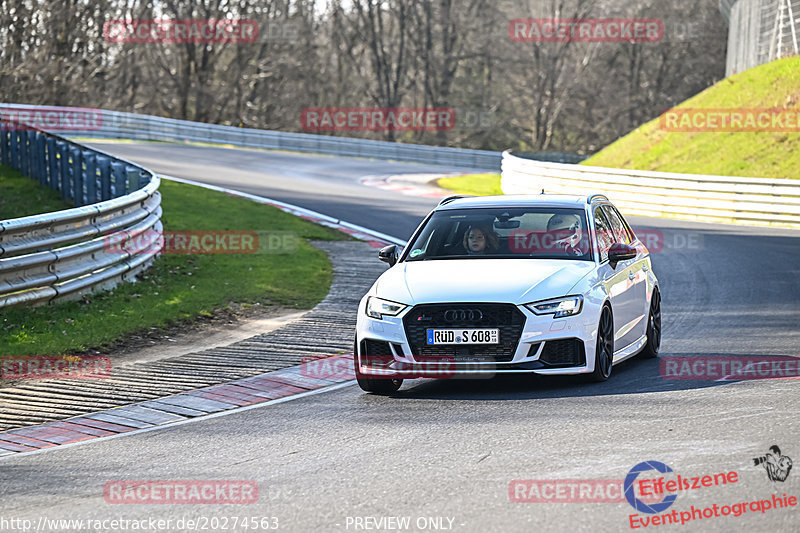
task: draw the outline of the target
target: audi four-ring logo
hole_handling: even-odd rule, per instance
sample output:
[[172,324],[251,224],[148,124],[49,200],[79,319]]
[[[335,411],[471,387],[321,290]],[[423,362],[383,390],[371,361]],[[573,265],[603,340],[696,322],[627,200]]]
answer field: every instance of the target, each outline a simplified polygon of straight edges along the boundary
[[448,322],[479,322],[483,317],[483,313],[477,309],[451,309],[444,312],[444,319]]

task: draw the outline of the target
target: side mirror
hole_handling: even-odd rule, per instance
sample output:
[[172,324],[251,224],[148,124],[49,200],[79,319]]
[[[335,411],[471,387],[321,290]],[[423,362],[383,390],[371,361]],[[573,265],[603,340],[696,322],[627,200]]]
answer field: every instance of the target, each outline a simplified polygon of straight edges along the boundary
[[615,243],[610,248],[608,254],[609,262],[613,270],[616,269],[618,262],[633,259],[637,256],[637,252],[636,248],[630,245],[622,243]]
[[378,256],[381,261],[388,263],[390,267],[395,265],[399,258],[398,249],[397,245],[389,245],[379,250]]

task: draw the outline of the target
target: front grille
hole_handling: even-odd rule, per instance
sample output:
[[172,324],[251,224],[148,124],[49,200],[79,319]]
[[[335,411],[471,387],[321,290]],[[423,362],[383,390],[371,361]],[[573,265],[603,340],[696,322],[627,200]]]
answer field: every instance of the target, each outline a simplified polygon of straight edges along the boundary
[[572,366],[584,366],[586,363],[584,344],[581,340],[575,338],[551,341],[546,341],[544,348],[539,360],[549,365]]
[[[513,304],[461,303],[427,304],[416,306],[409,311],[403,319],[404,327],[412,353],[417,360],[427,360],[445,358],[457,362],[485,361],[490,362],[508,362],[513,359],[526,318]],[[427,329],[446,329],[449,328],[499,328],[499,344],[489,345],[451,345],[429,346],[427,342]]]

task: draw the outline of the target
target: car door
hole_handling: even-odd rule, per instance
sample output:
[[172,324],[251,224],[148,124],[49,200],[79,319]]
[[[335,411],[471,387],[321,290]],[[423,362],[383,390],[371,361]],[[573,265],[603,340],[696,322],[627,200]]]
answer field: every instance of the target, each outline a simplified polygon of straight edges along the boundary
[[[630,303],[631,307],[630,314],[631,322],[625,326],[630,330],[619,332],[623,335],[620,340],[625,345],[635,342],[646,333],[648,305],[646,292],[647,286],[647,256],[641,247],[637,247],[637,255],[635,259],[624,262],[627,270],[628,288],[631,299]],[[635,238],[617,209],[610,205],[603,205],[602,208],[613,231],[617,242],[633,245]]]
[[605,213],[600,206],[596,206],[593,212],[594,216],[595,230],[600,262],[599,275],[608,294],[611,303],[614,319],[615,352],[627,346],[629,342],[627,334],[630,330],[630,325],[635,319],[636,307],[630,281],[628,277],[631,271],[626,264],[631,261],[618,263],[613,269],[608,260],[608,249],[615,243],[617,238]]

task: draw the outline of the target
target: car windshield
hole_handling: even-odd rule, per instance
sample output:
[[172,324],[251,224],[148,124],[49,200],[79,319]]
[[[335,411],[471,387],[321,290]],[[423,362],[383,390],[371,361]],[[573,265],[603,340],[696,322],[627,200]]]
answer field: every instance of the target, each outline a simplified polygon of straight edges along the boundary
[[538,258],[547,259],[592,260],[592,252],[584,209],[535,207],[510,208],[481,208],[440,210],[434,213],[420,232],[407,248],[406,261],[416,261],[450,259],[513,258]]

